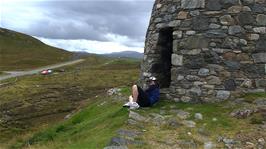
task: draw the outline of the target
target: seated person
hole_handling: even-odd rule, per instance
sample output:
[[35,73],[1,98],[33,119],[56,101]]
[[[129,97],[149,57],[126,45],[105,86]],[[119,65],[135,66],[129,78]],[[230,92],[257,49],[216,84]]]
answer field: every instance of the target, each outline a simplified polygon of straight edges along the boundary
[[148,89],[144,91],[142,88],[136,85],[133,85],[132,88],[132,94],[133,95],[129,96],[129,102],[124,105],[124,107],[130,107],[130,109],[136,109],[140,107],[147,107],[151,106],[157,102],[159,101],[160,92],[159,89],[159,85],[156,78],[154,77],[150,77],[148,81],[149,85]]

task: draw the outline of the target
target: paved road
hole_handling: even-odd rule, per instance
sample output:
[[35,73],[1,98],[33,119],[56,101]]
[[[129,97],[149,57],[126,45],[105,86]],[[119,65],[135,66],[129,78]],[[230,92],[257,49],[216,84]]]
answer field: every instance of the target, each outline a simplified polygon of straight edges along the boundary
[[35,74],[40,73],[40,71],[47,69],[52,69],[59,68],[64,66],[71,65],[82,62],[83,60],[84,62],[84,59],[80,59],[78,60],[77,60],[61,63],[53,65],[51,65],[35,69],[26,71],[6,71],[4,72],[9,74],[1,76],[0,77],[0,81],[3,80],[11,78],[16,77],[22,76]]

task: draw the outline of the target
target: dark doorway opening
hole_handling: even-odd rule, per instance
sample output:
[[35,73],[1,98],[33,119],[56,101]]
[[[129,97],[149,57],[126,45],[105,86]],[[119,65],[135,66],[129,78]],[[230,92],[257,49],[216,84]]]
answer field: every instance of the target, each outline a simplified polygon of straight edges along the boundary
[[157,46],[158,49],[156,50],[160,51],[160,56],[157,64],[155,64],[154,73],[155,71],[158,75],[158,79],[161,88],[169,88],[171,81],[171,66],[172,66],[171,62],[171,58],[173,51],[173,29],[171,28],[165,28],[159,31],[159,40]]

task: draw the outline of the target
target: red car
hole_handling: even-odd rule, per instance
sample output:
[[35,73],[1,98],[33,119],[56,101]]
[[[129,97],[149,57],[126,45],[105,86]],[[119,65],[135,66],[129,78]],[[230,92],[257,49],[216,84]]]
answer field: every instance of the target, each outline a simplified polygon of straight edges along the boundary
[[45,70],[41,71],[41,74],[44,75],[51,74],[52,72],[52,70],[48,69],[49,70]]

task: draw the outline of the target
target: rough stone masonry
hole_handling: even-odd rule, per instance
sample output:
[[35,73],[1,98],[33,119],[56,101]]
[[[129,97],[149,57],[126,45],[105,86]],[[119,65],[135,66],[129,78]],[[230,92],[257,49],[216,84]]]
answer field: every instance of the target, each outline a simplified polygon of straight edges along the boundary
[[156,0],[154,6],[146,36],[144,57],[141,69],[141,74],[142,86],[146,86],[145,80],[152,75],[158,77],[161,87],[167,98],[177,101],[188,102],[212,102],[221,101],[238,96],[247,92],[265,92],[266,84],[266,0]]

